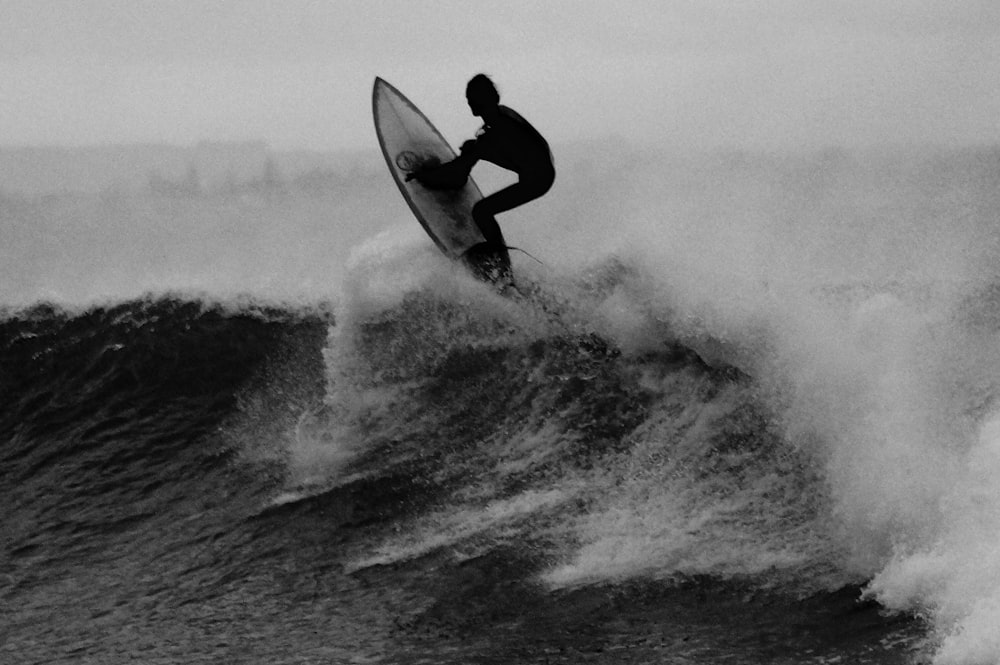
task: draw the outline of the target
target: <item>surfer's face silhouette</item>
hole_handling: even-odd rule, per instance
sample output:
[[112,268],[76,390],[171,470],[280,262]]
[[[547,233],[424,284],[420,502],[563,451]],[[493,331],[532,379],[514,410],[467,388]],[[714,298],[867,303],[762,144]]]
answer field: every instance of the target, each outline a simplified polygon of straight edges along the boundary
[[467,95],[467,101],[471,111],[474,116],[482,117],[486,114],[488,114],[491,109],[496,107],[496,101],[490,96],[479,93],[475,91],[470,91]]
[[480,74],[471,79],[466,87],[466,98],[472,114],[484,119],[497,109],[499,102],[499,95],[492,81],[484,75]]

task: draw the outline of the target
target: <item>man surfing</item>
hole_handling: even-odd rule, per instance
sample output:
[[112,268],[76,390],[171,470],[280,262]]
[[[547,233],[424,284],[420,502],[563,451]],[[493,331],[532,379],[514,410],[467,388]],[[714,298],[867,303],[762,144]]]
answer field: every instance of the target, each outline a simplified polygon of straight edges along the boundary
[[547,141],[527,120],[510,108],[500,104],[500,96],[491,79],[483,74],[477,74],[466,85],[466,98],[472,114],[482,119],[484,124],[473,139],[462,144],[459,156],[449,162],[417,171],[408,175],[406,180],[415,179],[429,189],[452,189],[461,187],[466,181],[474,165],[480,160],[488,161],[500,167],[517,173],[519,181],[484,198],[473,206],[472,217],[486,241],[468,249],[463,257],[481,276],[503,288],[513,283],[508,248],[505,244],[495,216],[538,198],[548,192],[555,180],[555,171],[552,154]]

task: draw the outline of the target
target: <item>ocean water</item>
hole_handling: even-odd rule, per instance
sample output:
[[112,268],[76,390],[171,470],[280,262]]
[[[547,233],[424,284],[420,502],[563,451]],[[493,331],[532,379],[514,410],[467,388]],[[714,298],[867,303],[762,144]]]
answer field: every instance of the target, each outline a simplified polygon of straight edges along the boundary
[[[794,155],[739,153],[685,156],[587,146],[560,158],[560,179],[550,195],[501,219],[508,241],[541,260],[514,253],[520,293],[501,297],[444,260],[410,217],[386,173],[360,171],[355,186],[328,193],[182,197],[123,192],[5,198],[0,206],[0,494],[5,508],[0,536],[0,661],[7,663],[998,663],[1000,658],[1000,156],[995,150],[892,150]],[[504,177],[487,171],[480,177],[488,190]]]

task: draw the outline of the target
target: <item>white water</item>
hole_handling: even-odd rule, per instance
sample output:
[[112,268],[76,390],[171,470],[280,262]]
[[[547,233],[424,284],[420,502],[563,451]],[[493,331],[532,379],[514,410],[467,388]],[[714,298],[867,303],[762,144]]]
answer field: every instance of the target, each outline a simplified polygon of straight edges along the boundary
[[[555,282],[569,282],[617,256],[631,271],[603,301],[590,304],[594,327],[631,354],[657,348],[666,325],[689,341],[715,344],[721,356],[753,374],[787,444],[817,462],[827,489],[832,537],[842,544],[845,570],[871,581],[870,593],[889,608],[924,613],[934,625],[939,663],[992,663],[1000,660],[1000,417],[995,402],[1000,374],[1000,303],[991,288],[1000,282],[1000,190],[995,152],[779,156],[641,156],[604,149],[561,159],[558,186],[545,198],[501,218],[509,244],[523,246],[545,262],[544,268],[517,254],[515,268]],[[196,292],[226,299],[241,295],[299,302],[340,299],[344,288],[356,289],[346,314],[392,302],[410,283],[459,279],[438,267],[388,178],[369,173],[352,193],[313,199],[295,193],[280,199],[158,199],[133,194],[9,202],[0,209],[0,304],[18,307],[42,300],[74,305],[168,291]],[[581,547],[548,575],[550,583],[676,572],[749,572],[800,565],[815,556],[811,534],[773,539],[707,558],[705,525],[717,524],[728,506],[685,497],[685,488],[668,485],[669,468],[642,466],[665,433],[652,426],[633,450],[636,470],[586,517],[571,525]],[[573,483],[493,508],[495,520],[574,496]],[[361,242],[387,229],[392,242],[375,252]],[[759,486],[730,500],[747,505],[768,490]],[[503,178],[487,172],[485,190]]]

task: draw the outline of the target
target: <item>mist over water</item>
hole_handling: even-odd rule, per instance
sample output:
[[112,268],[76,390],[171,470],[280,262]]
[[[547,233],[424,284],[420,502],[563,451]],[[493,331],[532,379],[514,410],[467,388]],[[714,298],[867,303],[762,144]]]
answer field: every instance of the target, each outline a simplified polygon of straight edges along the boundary
[[[995,401],[1000,385],[1000,155],[994,150],[878,150],[803,154],[717,153],[694,156],[635,151],[602,142],[556,150],[559,178],[550,195],[500,218],[507,240],[543,262],[514,253],[515,271],[562,305],[559,323],[496,296],[446,263],[412,218],[380,164],[366,164],[335,190],[183,196],[136,191],[86,192],[56,196],[8,194],[0,204],[0,305],[12,311],[46,301],[73,308],[174,291],[227,302],[259,299],[308,306],[332,301],[335,315],[326,350],[329,407],[344,414],[375,413],[395,399],[384,384],[360,382],[359,341],[375,322],[394,326],[413,293],[469,309],[464,316],[421,309],[406,321],[427,343],[485,349],[549,338],[555,325],[609,340],[650,405],[627,441],[591,468],[561,468],[513,493],[499,489],[505,480],[578,444],[570,428],[519,430],[500,443],[502,464],[466,502],[431,511],[401,536],[357,557],[356,568],[403,560],[527,516],[541,516],[536,530],[561,543],[560,556],[539,577],[549,589],[564,589],[643,577],[668,580],[687,575],[757,576],[804,594],[856,582],[887,608],[927,616],[936,663],[980,663],[1000,660],[1000,418]],[[289,469],[300,484],[334,479],[368,444],[347,427],[291,444]],[[722,384],[698,372],[668,373],[665,346],[689,347],[712,368],[735,368],[751,384]],[[505,181],[503,173],[476,173],[484,191]],[[560,414],[579,424],[585,412]]]

